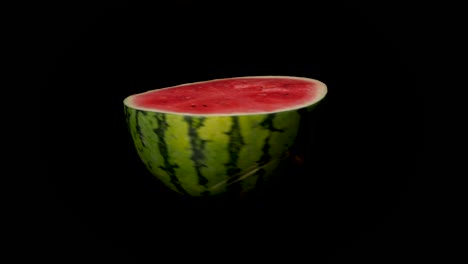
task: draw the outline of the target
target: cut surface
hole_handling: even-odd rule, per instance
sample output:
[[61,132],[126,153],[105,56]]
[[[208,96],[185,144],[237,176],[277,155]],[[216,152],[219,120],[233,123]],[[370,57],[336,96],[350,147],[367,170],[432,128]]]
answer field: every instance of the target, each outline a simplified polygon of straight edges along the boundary
[[256,77],[244,77],[221,79],[187,84],[155,90],[127,97],[124,102],[128,106],[137,109],[158,112],[197,115],[222,115],[268,113],[290,110],[308,106],[320,101],[325,95],[327,90],[326,85],[319,81],[306,78],[282,76],[260,76]]

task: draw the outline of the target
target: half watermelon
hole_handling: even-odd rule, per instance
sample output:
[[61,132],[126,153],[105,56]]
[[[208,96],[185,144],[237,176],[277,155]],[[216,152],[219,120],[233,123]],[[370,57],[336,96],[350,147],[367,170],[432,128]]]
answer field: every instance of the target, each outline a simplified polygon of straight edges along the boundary
[[220,79],[180,85],[146,92],[129,96],[123,101],[128,126],[139,156],[149,171],[171,189],[183,195],[196,196],[209,196],[234,191],[249,192],[268,180],[293,145],[300,126],[303,113],[310,111],[326,96],[327,88],[325,84],[317,80],[307,78],[284,76],[257,76]]

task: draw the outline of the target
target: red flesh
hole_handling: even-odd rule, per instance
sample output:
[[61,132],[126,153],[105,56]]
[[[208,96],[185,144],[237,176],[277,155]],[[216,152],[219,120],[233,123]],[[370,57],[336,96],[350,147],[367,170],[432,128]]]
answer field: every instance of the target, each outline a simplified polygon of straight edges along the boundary
[[196,114],[219,114],[242,113],[272,112],[290,108],[307,103],[317,95],[317,84],[309,81],[299,79],[277,78],[272,77],[270,78],[241,78],[218,80],[193,84],[189,84],[167,89],[156,90],[146,93],[136,95],[133,100],[134,106],[150,109],[174,112]]

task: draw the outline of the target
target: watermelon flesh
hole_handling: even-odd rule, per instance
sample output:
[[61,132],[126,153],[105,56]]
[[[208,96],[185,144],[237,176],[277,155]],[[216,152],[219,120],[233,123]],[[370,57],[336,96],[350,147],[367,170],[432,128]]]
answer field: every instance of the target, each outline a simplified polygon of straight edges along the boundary
[[187,84],[145,92],[127,97],[124,101],[124,107],[127,124],[138,154],[149,171],[171,189],[183,195],[196,196],[208,196],[236,192],[243,193],[252,191],[268,181],[294,144],[305,110],[311,110],[325,97],[327,90],[326,85],[319,81],[306,78],[283,76],[257,76],[220,79]]
[[325,91],[323,83],[304,78],[258,77],[245,77],[243,78],[235,78],[215,80],[207,82],[194,83],[156,90],[134,96],[129,98],[129,104],[137,108],[167,112],[200,115],[214,115],[255,114],[282,111],[293,108],[299,108],[310,104],[324,96]]

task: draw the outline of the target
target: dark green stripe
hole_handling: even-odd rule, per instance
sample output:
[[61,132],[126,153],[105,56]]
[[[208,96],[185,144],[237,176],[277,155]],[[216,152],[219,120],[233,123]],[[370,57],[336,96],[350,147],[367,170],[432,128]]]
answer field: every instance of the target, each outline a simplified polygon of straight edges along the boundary
[[[207,184],[208,180],[203,176],[201,172],[201,168],[206,166],[204,162],[205,159],[204,150],[207,140],[201,139],[198,134],[198,129],[202,127],[204,122],[206,118],[204,117],[197,117],[193,118],[189,116],[185,116],[184,119],[188,124],[189,128],[189,133],[190,141],[192,149],[192,154],[191,159],[194,164],[197,175],[199,180],[198,179],[199,184],[208,188]],[[209,193],[204,194],[210,194]]]
[[130,117],[130,112],[128,108],[128,107],[125,106],[124,108],[125,120],[128,128],[130,127],[129,123]]
[[124,106],[124,110],[126,126],[127,131],[131,137],[130,137],[133,142],[132,128],[131,130],[131,126],[132,127],[130,123],[131,114],[129,108],[126,106]]
[[[269,114],[260,124],[262,127],[272,132],[284,132],[284,130],[282,129],[278,129],[274,127],[273,123],[274,117],[275,119],[276,114],[272,113],[274,114]],[[270,134],[271,136],[271,133]]]
[[143,147],[146,147],[144,141],[144,136],[141,130],[141,127],[140,127],[138,115],[141,114],[146,115],[146,113],[142,111],[138,110],[136,110],[136,129],[137,133],[139,136],[141,143]]
[[[259,124],[264,128],[269,131],[268,135],[265,139],[262,150],[262,155],[257,162],[257,166],[263,166],[273,160],[269,153],[270,145],[270,140],[273,132],[284,132],[284,130],[274,127],[273,122],[276,114],[270,114]],[[230,141],[229,149],[231,154],[231,158],[230,163],[226,164],[228,168],[228,176],[236,175],[228,179],[227,184],[230,185],[244,175],[238,173],[242,172],[237,167],[237,154],[242,146],[238,147],[231,146],[231,142]],[[239,132],[239,136],[242,141],[242,138],[240,134],[239,125],[237,117],[232,117],[237,119],[233,121],[233,126],[230,132],[231,138],[236,137],[234,128]],[[256,185],[260,186],[263,180],[263,177],[266,172],[267,171],[262,168],[254,174],[258,175]],[[231,167],[228,165],[232,165]]]
[[233,115],[232,120],[232,125],[230,131],[226,133],[229,137],[228,149],[229,155],[229,161],[225,165],[227,169],[227,175],[232,178],[229,178],[227,183],[228,185],[243,175],[238,175],[241,171],[237,164],[239,158],[238,153],[239,155],[241,149],[245,144],[245,143],[241,134],[240,126],[239,121],[239,117]]
[[240,149],[245,145],[241,134],[239,121],[239,117],[233,115],[232,120],[232,125],[230,131],[226,133],[229,137],[228,149],[229,155],[229,161],[225,165],[227,168],[227,175],[234,175],[242,171],[237,167],[238,155],[240,153]]
[[158,142],[158,146],[161,154],[164,160],[164,165],[158,167],[167,172],[170,177],[170,181],[180,193],[188,195],[188,194],[185,190],[180,184],[177,177],[174,169],[179,167],[177,164],[171,164],[169,160],[169,155],[167,146],[165,140],[165,133],[168,127],[168,123],[167,123],[165,114],[155,114],[156,120],[157,120],[158,128],[153,130],[159,138]]
[[270,146],[269,142],[271,138],[273,132],[284,132],[284,130],[282,129],[275,128],[273,124],[273,120],[276,115],[277,114],[271,114],[267,116],[267,117],[260,125],[266,129],[270,132],[266,138],[265,137],[265,142],[263,146],[262,151],[263,153],[258,162],[260,166],[265,164],[271,161],[271,157],[269,153]]
[[[273,132],[284,132],[284,130],[282,129],[275,128],[273,124],[273,119],[275,118],[276,114],[271,114],[267,116],[267,117],[260,125],[271,132],[269,134],[265,139],[265,142],[262,149],[262,155],[259,160],[258,162],[259,166],[262,166],[270,162],[272,159],[271,155],[269,154],[270,144],[269,142],[271,138]],[[267,171],[263,168],[262,168],[256,173],[258,176],[256,186],[260,186],[263,181],[263,177]]]

